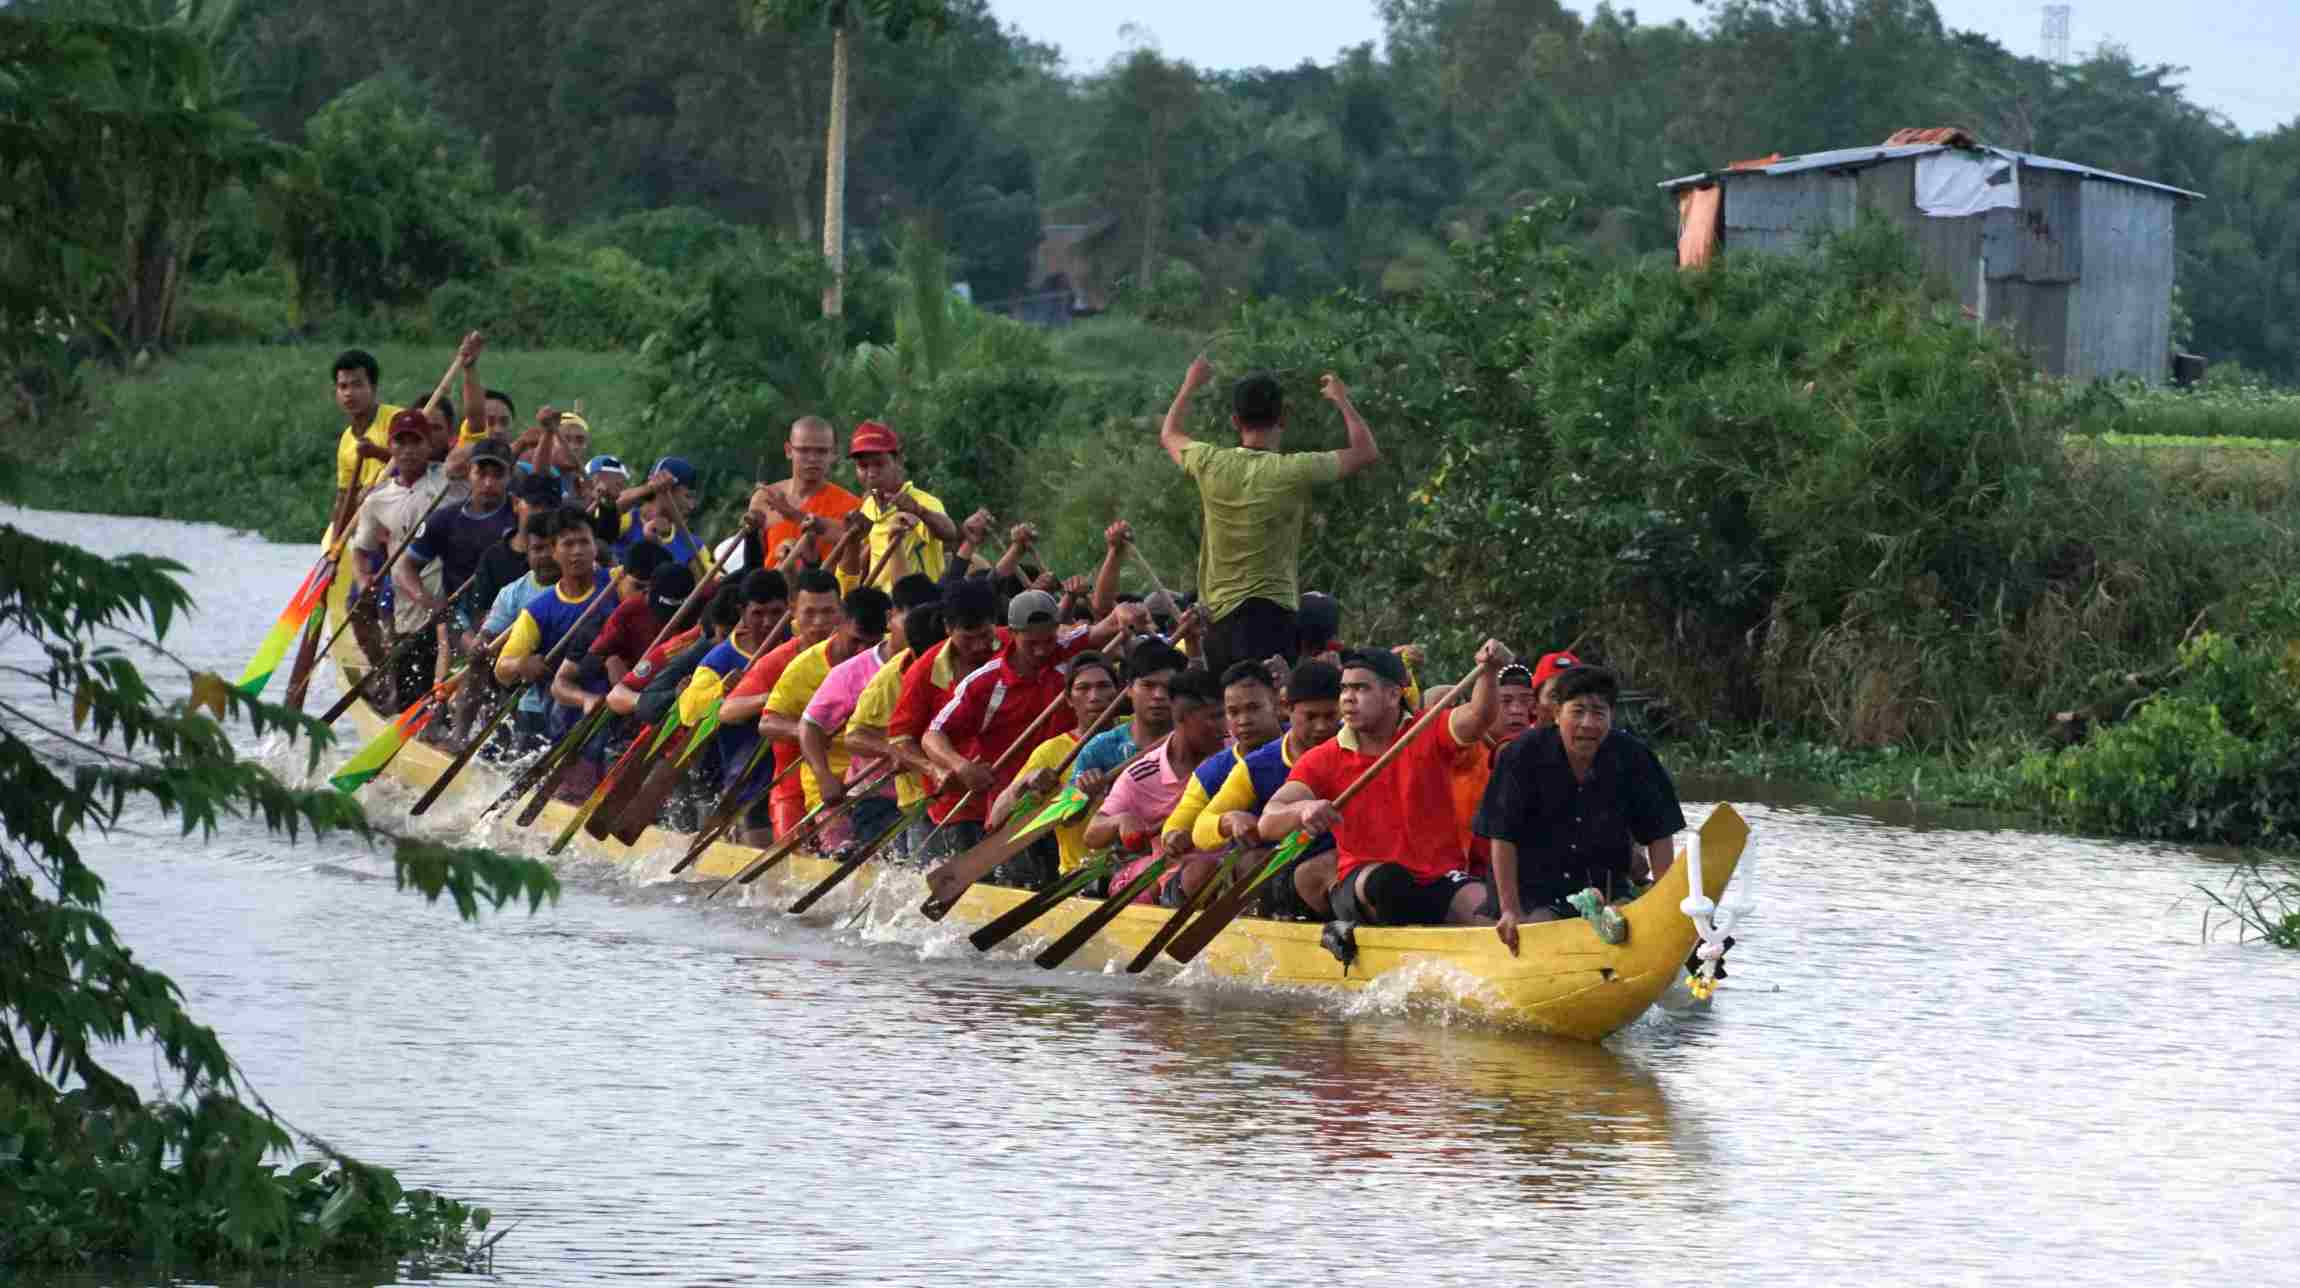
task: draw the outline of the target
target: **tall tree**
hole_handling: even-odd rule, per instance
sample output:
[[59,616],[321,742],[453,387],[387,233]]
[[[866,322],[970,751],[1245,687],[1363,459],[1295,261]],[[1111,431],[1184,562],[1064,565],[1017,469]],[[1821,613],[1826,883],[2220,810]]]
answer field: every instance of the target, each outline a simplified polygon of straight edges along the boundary
[[845,275],[845,199],[848,125],[847,110],[853,53],[853,32],[859,27],[899,44],[916,25],[936,35],[950,23],[948,0],[746,0],[756,21],[790,28],[827,27],[832,35],[830,100],[826,140],[823,248],[831,276],[822,296],[825,317],[842,316]]

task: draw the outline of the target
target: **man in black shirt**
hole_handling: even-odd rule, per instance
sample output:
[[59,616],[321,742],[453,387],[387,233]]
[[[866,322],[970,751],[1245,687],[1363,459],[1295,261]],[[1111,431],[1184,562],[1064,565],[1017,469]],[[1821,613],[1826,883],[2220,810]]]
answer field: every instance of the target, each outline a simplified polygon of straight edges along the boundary
[[1502,751],[1472,826],[1491,842],[1498,936],[1515,954],[1520,923],[1587,915],[1607,943],[1623,942],[1628,926],[1612,902],[1632,896],[1640,867],[1657,880],[1674,861],[1673,836],[1687,826],[1671,779],[1649,749],[1631,735],[1611,728],[1619,684],[1609,670],[1578,665],[1556,678],[1557,724],[1530,731]]

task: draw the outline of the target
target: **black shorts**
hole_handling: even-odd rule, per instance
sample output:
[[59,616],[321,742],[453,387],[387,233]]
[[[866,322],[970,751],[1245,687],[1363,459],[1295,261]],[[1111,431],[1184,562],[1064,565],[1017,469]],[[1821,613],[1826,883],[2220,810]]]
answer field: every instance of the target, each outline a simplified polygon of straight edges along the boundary
[[1296,612],[1264,598],[1248,598],[1207,628],[1205,639],[1207,667],[1217,677],[1238,660],[1261,661],[1276,654],[1290,663],[1297,660]]
[[1465,886],[1484,886],[1483,882],[1457,870],[1428,881],[1417,880],[1407,868],[1393,863],[1378,863],[1351,873],[1345,884],[1350,884],[1360,921],[1369,925],[1445,925],[1455,896]]

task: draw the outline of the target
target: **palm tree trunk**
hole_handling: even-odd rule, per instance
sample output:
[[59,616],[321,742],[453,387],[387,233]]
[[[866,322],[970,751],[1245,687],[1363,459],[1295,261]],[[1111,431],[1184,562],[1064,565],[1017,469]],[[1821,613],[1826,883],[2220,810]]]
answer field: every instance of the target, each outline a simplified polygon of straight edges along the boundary
[[847,141],[847,109],[850,52],[848,28],[843,22],[834,28],[831,99],[826,147],[825,211],[823,224],[824,254],[832,276],[823,294],[823,310],[825,318],[837,318],[843,314],[844,240],[844,207]]

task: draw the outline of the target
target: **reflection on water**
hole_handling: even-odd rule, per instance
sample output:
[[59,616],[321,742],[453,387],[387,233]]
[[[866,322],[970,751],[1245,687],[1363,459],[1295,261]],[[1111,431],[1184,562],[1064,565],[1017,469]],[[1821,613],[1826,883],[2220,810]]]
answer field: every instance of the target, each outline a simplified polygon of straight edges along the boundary
[[[1423,1000],[1336,999],[1217,983],[1042,972],[1014,958],[980,958],[914,917],[843,933],[578,866],[558,908],[467,926],[392,889],[381,860],[354,845],[287,846],[243,828],[187,846],[162,822],[94,844],[129,942],[176,978],[283,1115],[333,1142],[521,1222],[486,1282],[550,1286],[647,1276],[669,1283],[873,1284],[1699,1282],[2281,1282],[2300,1245],[2288,1215],[2300,1112],[2282,1093],[2300,1017],[2300,956],[2199,940],[2192,882],[2218,873],[2191,852],[1930,823],[1923,829],[1779,804],[1748,809],[1766,882],[1731,978],[1708,1013],[1653,1014],[1602,1048],[1523,1037],[1464,1022]],[[39,515],[14,519],[97,545],[196,554],[214,578],[179,648],[229,674],[300,570],[298,553],[188,527]],[[298,1285],[397,1282],[386,1276],[251,1279]],[[149,1057],[125,1051],[113,1065],[137,1077]],[[39,1283],[151,1282],[119,1274]]]

